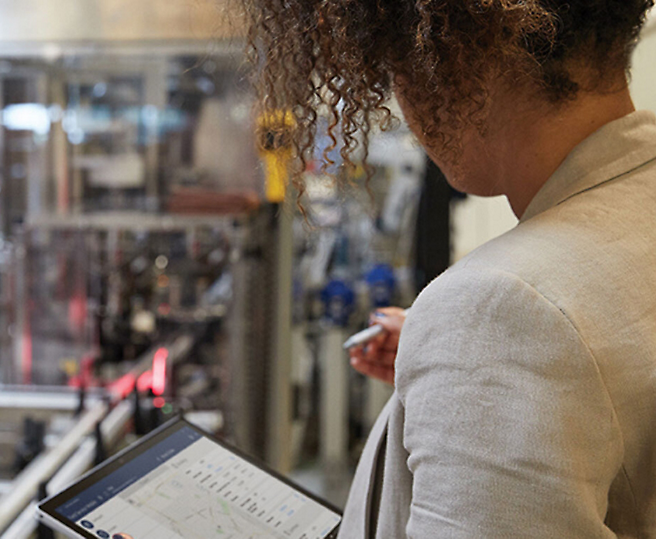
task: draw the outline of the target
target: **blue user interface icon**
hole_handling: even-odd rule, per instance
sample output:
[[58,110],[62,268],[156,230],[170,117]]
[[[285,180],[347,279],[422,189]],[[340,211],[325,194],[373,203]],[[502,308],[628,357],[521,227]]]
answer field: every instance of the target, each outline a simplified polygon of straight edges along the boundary
[[92,529],[94,527],[93,523],[90,522],[85,520],[81,522],[81,526],[82,526],[88,529]]
[[106,531],[102,530],[99,530],[95,533],[97,533],[97,535],[103,539],[109,539],[110,535]]

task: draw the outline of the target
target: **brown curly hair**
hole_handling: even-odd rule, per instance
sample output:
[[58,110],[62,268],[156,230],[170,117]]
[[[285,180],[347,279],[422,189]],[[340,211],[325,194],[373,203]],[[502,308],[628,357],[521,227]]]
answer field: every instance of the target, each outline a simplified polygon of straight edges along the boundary
[[529,85],[547,101],[558,103],[573,99],[581,89],[582,81],[575,79],[572,66],[582,66],[595,73],[593,89],[598,89],[607,75],[628,68],[630,56],[652,0],[242,0],[249,19],[249,53],[255,70],[260,112],[290,110],[295,120],[292,142],[299,165],[304,165],[314,146],[319,114],[327,114],[333,146],[324,153],[324,160],[329,162],[328,153],[339,146],[345,162],[351,163],[359,147],[366,151],[370,130],[377,121],[384,128],[391,122],[386,103],[395,82],[402,81],[404,99],[422,108],[420,124],[426,138],[447,147],[458,143],[445,133],[456,132],[464,120],[483,126],[490,78],[503,75],[510,83]]

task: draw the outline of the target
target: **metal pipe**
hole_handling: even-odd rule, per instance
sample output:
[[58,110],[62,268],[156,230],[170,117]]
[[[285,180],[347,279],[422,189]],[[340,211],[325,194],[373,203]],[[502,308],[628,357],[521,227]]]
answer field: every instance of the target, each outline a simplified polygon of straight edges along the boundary
[[[47,486],[48,496],[64,489],[92,466],[97,442],[94,438],[86,438],[78,449],[67,461],[50,481]],[[131,418],[133,411],[132,403],[124,400],[112,410],[102,422],[101,429],[104,440],[111,445],[115,443],[121,434],[122,430]],[[38,525],[35,515],[37,503],[32,501],[23,511],[0,538],[1,539],[23,539],[31,535]]]
[[[79,404],[79,393],[77,390],[73,391],[48,391],[47,389],[41,388],[36,392],[33,386],[26,390],[16,386],[6,386],[0,385],[0,409],[31,409],[61,411],[74,411]],[[90,389],[86,396],[86,404],[100,401],[100,393],[97,393]]]
[[57,445],[38,457],[14,479],[11,493],[0,499],[0,531],[8,528],[11,523],[23,509],[36,495],[40,484],[52,476],[70,456],[80,444],[83,439],[94,429],[96,424],[105,416],[108,407],[105,403],[101,403],[96,405],[83,414],[78,422],[73,428]]
[[[9,494],[0,498],[0,532],[7,529],[12,522],[36,495],[39,484],[51,477],[60,469],[83,440],[95,427],[96,423],[102,420],[108,409],[108,404],[100,403],[95,405],[86,412],[71,431],[54,447],[35,459],[29,466],[14,479]],[[173,365],[184,357],[193,348],[194,340],[192,332],[174,337],[165,345],[169,352],[168,361],[169,365]],[[152,348],[142,356],[140,360],[127,375],[135,382],[141,374],[151,367],[153,354],[161,347],[157,346]],[[110,387],[110,396],[113,402],[120,402],[126,395],[114,390]],[[74,463],[69,465],[75,470],[79,468],[85,458],[76,456]],[[126,403],[121,403],[115,409],[124,415]],[[91,450],[87,447],[86,451]]]
[[[89,437],[53,477],[47,486],[47,494],[51,495],[64,489],[93,465],[96,447],[96,440]],[[123,401],[112,410],[103,421],[101,425],[101,431],[103,438],[110,446],[116,443],[126,424],[130,421],[133,411],[133,404],[128,401]]]
[[30,537],[37,527],[38,523],[34,516],[37,506],[36,502],[31,502],[29,506],[18,516],[4,534],[0,536],[1,539],[24,539]]

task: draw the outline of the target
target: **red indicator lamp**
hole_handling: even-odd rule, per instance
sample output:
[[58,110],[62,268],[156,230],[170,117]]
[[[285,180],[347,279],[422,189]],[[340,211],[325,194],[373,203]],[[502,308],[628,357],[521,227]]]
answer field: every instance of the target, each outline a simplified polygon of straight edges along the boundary
[[[152,368],[142,373],[136,381],[136,387],[138,392],[145,393],[151,390],[156,397],[161,397],[165,390],[166,385],[167,362],[169,354],[168,350],[162,347],[155,352],[152,362]],[[134,377],[129,374],[120,379],[112,385],[112,389],[119,394],[124,396],[131,392],[135,384]]]
[[152,386],[152,381],[153,377],[152,370],[147,370],[138,377],[137,384],[137,389],[139,393],[147,392]]
[[166,401],[165,400],[163,397],[157,397],[153,399],[153,403],[154,407],[158,408],[162,408],[166,405]]
[[166,372],[169,353],[167,349],[162,347],[157,350],[153,356],[152,373],[152,390],[155,396],[160,396],[164,393],[166,385]]
[[123,399],[127,397],[133,390],[136,382],[134,375],[128,373],[123,376],[110,385],[109,389],[111,393],[115,395],[119,399]]

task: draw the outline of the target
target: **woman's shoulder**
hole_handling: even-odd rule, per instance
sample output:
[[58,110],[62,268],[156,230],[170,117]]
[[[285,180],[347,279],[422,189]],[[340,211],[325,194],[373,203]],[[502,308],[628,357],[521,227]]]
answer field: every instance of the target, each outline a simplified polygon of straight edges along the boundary
[[[426,287],[416,303],[420,309],[435,304],[435,298],[439,298],[439,302],[464,299],[474,304],[489,301],[489,297],[498,297],[503,290],[521,285],[531,289],[562,309],[577,305],[581,295],[588,296],[592,289],[597,295],[602,284],[611,281],[624,288],[623,273],[627,267],[637,267],[642,263],[631,253],[645,251],[637,245],[644,240],[645,234],[634,234],[636,228],[630,226],[636,216],[625,219],[605,215],[607,209],[586,200],[576,200],[550,209],[479,247],[461,259]],[[650,232],[651,243],[656,242],[656,232]]]
[[497,319],[513,317],[517,312],[518,304],[528,300],[532,303],[539,301],[551,302],[549,298],[545,298],[536,286],[523,277],[521,273],[499,265],[482,263],[478,260],[470,265],[465,260],[453,266],[428,285],[418,296],[409,312],[404,328],[412,328],[416,324],[425,327],[430,321],[449,320],[451,325],[460,322],[470,325],[472,321],[493,316]]
[[474,307],[480,303],[489,303],[491,298],[499,299],[504,296],[503,291],[519,286],[540,288],[540,282],[543,276],[553,275],[552,260],[558,258],[541,235],[528,231],[522,224],[510,231],[476,249],[457,262],[435,279],[420,293],[411,310],[413,314],[436,309],[443,309],[446,304],[470,304]]

